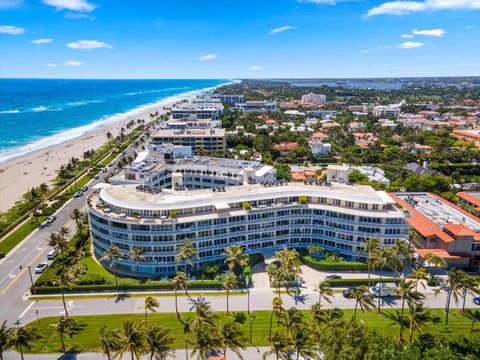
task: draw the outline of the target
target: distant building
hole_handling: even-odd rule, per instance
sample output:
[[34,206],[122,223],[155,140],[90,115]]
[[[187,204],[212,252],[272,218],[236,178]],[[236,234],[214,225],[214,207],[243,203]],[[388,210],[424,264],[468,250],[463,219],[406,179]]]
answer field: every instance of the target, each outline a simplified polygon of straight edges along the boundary
[[480,192],[467,192],[461,191],[463,192],[458,192],[456,195],[461,199],[460,201],[466,205],[473,209],[474,214],[478,217],[480,217]]
[[331,144],[316,140],[309,140],[308,143],[312,153],[314,157],[325,157],[329,155],[332,147]]
[[329,137],[328,135],[322,132],[316,132],[311,135],[310,140],[315,141],[324,141],[328,139]]
[[244,102],[244,95],[232,94],[211,94],[210,97],[220,99],[220,101],[227,104],[231,104],[240,103]]
[[171,111],[171,115],[173,119],[193,118],[202,119],[207,119],[218,120],[223,113],[224,109],[222,104],[216,105],[216,106],[209,104],[210,105],[194,104],[188,104],[177,108],[173,108]]
[[274,145],[273,148],[279,150],[283,152],[287,152],[292,151],[299,147],[299,144],[295,142],[282,142],[282,143]]
[[219,120],[205,119],[201,118],[199,119],[195,117],[187,117],[179,119],[170,119],[166,121],[161,122],[159,125],[160,128],[171,129],[180,129],[209,128],[221,128],[221,121]]
[[236,103],[232,110],[239,110],[245,113],[250,113],[254,112],[259,113],[273,113],[278,111],[278,107],[276,102],[260,101],[247,101],[243,103]]
[[385,117],[391,119],[395,119],[399,117],[400,113],[400,106],[396,105],[391,105],[385,106],[381,105],[383,106],[375,106],[373,109],[373,115],[379,117]]
[[330,164],[327,168],[327,181],[330,183],[335,183],[348,184],[349,182],[349,175],[352,171],[352,168],[349,166],[344,164],[342,165],[334,164]]
[[338,113],[334,110],[311,110],[307,112],[308,116],[316,117],[320,117],[323,119],[337,118],[336,117]]
[[224,153],[226,149],[226,134],[224,129],[188,129],[184,130],[168,129],[161,129],[151,135],[153,145],[160,145],[164,143],[170,143],[174,145],[190,146],[194,154],[209,153]]
[[480,130],[453,130],[452,135],[459,140],[464,142],[473,143],[475,146],[480,147]]
[[434,170],[431,170],[425,167],[415,163],[407,163],[409,164],[405,165],[405,169],[411,171],[415,174],[418,175],[422,175],[426,174],[431,175],[444,175]]
[[353,168],[354,170],[358,171],[364,175],[368,177],[369,181],[375,181],[381,184],[387,185],[388,186],[390,185],[390,181],[385,175],[385,174],[384,170],[378,167],[370,166],[358,166]]
[[302,103],[306,103],[325,104],[326,102],[326,95],[320,94],[316,94],[313,92],[311,92],[302,96]]
[[362,122],[351,122],[349,125],[350,130],[354,131],[363,130],[366,126],[366,124]]
[[403,143],[401,146],[403,149],[415,154],[417,153],[428,154],[432,152],[433,148],[430,146],[426,145],[422,145],[415,143],[416,144]]

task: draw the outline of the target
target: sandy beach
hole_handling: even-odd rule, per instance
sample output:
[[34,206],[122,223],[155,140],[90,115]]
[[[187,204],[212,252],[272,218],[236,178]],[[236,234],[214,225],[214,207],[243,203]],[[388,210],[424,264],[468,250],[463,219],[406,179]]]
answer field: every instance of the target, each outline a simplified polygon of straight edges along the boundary
[[[149,114],[157,111],[161,114],[165,113],[164,107],[181,102],[177,100],[170,103],[163,103],[155,107],[150,108],[140,113],[131,116],[126,115],[125,119],[95,130],[82,136],[48,148],[16,158],[0,165],[0,211],[6,211],[17,201],[21,199],[23,194],[31,188],[44,183],[50,184],[50,181],[56,177],[56,171],[72,157],[81,158],[84,151],[98,148],[107,142],[106,133],[111,132],[114,137],[120,133],[120,129],[131,120],[144,119],[147,123],[151,120]],[[186,95],[183,99],[188,98]]]

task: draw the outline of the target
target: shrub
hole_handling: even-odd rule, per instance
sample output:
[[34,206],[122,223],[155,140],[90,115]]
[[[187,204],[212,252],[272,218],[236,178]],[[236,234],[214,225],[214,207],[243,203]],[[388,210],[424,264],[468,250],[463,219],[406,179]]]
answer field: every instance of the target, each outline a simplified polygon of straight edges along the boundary
[[80,276],[76,282],[76,285],[95,285],[108,284],[112,282],[110,279],[106,279],[104,276],[97,274],[86,274],[81,276]]
[[[351,287],[364,285],[368,285],[370,283],[369,282],[368,278],[364,279],[363,278],[361,279],[339,279],[329,280],[327,281],[330,286],[335,287]],[[382,282],[394,282],[398,283],[400,281],[397,277],[397,279],[393,278],[382,278]],[[372,286],[379,282],[379,278],[373,278],[369,280]]]
[[302,195],[303,196],[299,196],[298,198],[298,202],[303,205],[306,204],[307,204],[307,197]]
[[241,203],[243,204],[242,205],[243,209],[247,211],[251,209],[251,205],[250,202],[246,201],[245,201]]
[[311,267],[317,270],[330,271],[364,271],[368,269],[367,264],[360,262],[336,261],[319,260],[307,255],[301,258],[302,262]]
[[175,209],[171,209],[173,210],[170,210],[169,215],[170,215],[170,219],[175,219],[176,217],[177,211]]

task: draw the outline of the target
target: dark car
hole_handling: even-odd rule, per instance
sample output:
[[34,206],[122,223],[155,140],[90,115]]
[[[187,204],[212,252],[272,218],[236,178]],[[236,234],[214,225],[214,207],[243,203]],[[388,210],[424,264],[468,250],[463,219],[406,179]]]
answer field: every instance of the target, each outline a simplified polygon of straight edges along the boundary
[[342,277],[338,275],[327,275],[329,276],[325,276],[325,280],[333,280],[342,279]]
[[350,298],[350,293],[351,295],[352,290],[354,290],[354,288],[349,288],[345,290],[344,289],[343,293],[342,293],[345,298]]
[[476,305],[480,305],[480,297],[475,297],[473,300],[473,301]]

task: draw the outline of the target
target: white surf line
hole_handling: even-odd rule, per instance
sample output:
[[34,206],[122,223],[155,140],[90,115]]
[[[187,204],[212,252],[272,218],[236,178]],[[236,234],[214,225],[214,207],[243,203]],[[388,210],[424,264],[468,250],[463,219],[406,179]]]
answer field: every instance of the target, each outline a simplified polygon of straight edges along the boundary
[[30,303],[23,312],[19,315],[19,319],[21,319],[32,307],[35,303],[34,301]]

